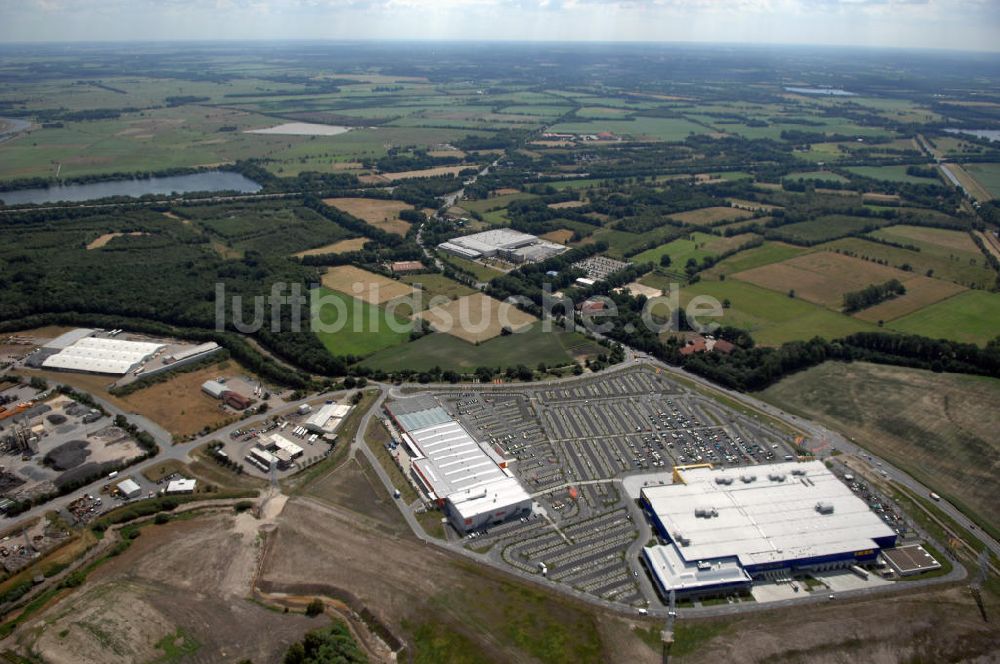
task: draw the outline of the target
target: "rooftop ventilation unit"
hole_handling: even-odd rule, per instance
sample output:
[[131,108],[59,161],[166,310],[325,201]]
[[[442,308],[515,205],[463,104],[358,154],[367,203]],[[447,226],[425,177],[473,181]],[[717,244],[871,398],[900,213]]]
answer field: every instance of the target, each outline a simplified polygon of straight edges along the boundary
[[720,485],[730,485],[733,483],[733,479],[730,477],[724,476],[720,476],[715,478],[715,482]]
[[786,475],[783,473],[772,473],[768,475],[769,480],[776,482],[782,482],[786,479]]
[[806,471],[805,470],[800,468],[796,468],[791,470],[791,474],[797,476],[802,476],[806,475]]
[[718,512],[714,507],[708,506],[703,506],[701,507],[697,507],[694,512],[696,517],[702,518],[706,518],[706,519],[718,516]]
[[743,483],[748,484],[753,482],[757,479],[755,475],[747,474],[743,474],[740,478]]
[[697,569],[700,571],[707,571],[712,569],[712,564],[707,561],[699,561],[697,564]]
[[828,515],[834,513],[834,506],[832,503],[820,501],[816,503],[815,510],[821,514]]

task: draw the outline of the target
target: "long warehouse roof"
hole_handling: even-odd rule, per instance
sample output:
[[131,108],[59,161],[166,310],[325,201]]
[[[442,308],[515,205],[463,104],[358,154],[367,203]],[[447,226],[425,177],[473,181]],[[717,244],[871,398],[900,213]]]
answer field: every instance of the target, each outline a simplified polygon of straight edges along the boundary
[[86,337],[79,340],[43,361],[43,367],[112,374],[125,374],[132,367],[164,347],[164,344],[94,337]]
[[420,456],[411,462],[437,496],[448,499],[461,516],[466,517],[531,499],[514,476],[500,466],[502,459],[486,446],[480,444],[431,396],[423,395],[392,402],[387,407],[405,432],[404,437]]
[[873,548],[875,539],[894,537],[896,533],[819,461],[796,462],[737,469],[693,469],[681,471],[684,483],[643,488],[643,496],[684,559],[689,561],[721,559],[736,556],[743,566],[757,565],[832,555]]

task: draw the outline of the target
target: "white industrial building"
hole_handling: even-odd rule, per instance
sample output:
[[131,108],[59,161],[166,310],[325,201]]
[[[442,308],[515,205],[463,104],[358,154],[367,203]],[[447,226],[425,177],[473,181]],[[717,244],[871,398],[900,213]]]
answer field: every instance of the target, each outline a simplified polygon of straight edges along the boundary
[[431,397],[418,397],[392,403],[387,407],[396,425],[403,431],[402,439],[412,458],[410,466],[413,475],[430,498],[444,510],[450,521],[459,532],[470,531],[531,513],[532,499],[507,467],[506,461],[488,446],[480,444],[442,407]]
[[[123,375],[147,360],[164,347],[163,343],[131,341],[121,339],[86,336],[82,336],[44,359],[41,366],[45,368],[117,375]],[[93,330],[73,331],[79,334],[85,332],[93,334]],[[54,342],[62,343],[61,337]]]
[[875,562],[881,550],[895,545],[896,532],[871,511],[868,506],[818,460],[728,469],[701,467],[676,469],[674,484],[645,487],[641,492],[642,502],[661,538],[668,543],[644,548],[644,559],[662,594],[710,594],[750,588],[753,579],[785,575],[798,570],[825,570]]
[[204,382],[201,386],[202,391],[216,399],[222,399],[224,393],[230,389],[223,383],[215,380],[209,380]]
[[339,426],[343,419],[351,410],[352,406],[348,404],[327,403],[322,406],[307,419],[303,424],[308,430],[315,433],[326,434],[333,433]]
[[135,481],[130,478],[128,478],[117,484],[118,491],[127,499],[132,499],[141,496],[141,488]]
[[567,250],[565,246],[542,239],[530,234],[504,228],[485,231],[467,236],[454,238],[438,245],[439,250],[464,258],[472,260],[483,258],[501,258],[515,263],[530,262],[538,262],[559,254]]
[[178,363],[187,363],[211,354],[222,348],[215,342],[208,342],[199,345],[186,348],[174,352],[164,357],[163,363],[167,365]]
[[177,479],[169,482],[166,489],[166,493],[170,495],[183,494],[190,494],[194,492],[196,485],[196,479]]

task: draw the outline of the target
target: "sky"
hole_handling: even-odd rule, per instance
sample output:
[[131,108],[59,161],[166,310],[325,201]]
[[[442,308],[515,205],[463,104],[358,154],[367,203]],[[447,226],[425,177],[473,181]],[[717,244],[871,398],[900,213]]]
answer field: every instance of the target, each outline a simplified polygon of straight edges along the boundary
[[0,0],[0,43],[50,41],[137,41],[281,39],[433,39],[456,40],[701,42],[837,45],[1000,51],[1000,0]]

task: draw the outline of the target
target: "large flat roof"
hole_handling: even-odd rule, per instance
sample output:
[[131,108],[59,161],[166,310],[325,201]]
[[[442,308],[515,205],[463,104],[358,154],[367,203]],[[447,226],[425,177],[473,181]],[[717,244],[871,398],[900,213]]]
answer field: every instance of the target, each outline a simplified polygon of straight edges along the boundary
[[77,340],[57,353],[45,359],[42,367],[121,375],[126,373],[134,366],[164,347],[164,343],[142,342],[111,338],[85,337]]
[[895,532],[876,515],[819,461],[786,463],[734,469],[694,469],[679,471],[684,483],[644,488],[641,494],[685,561],[713,560],[736,557],[744,567],[806,559],[877,548],[875,539],[895,537]]
[[437,497],[448,499],[461,516],[465,517],[530,499],[530,495],[523,489],[518,481],[500,466],[501,459],[486,446],[482,445],[431,396],[422,395],[390,402],[387,407],[404,431],[404,437],[418,455],[411,463]]
[[443,497],[468,489],[473,489],[487,482],[506,477],[499,466],[457,421],[450,421],[407,432],[425,458],[414,460],[421,473],[433,486],[435,493]]
[[703,562],[684,560],[673,545],[659,545],[644,548],[643,553],[650,570],[654,573],[667,592],[672,589],[680,592],[729,585],[746,584],[750,583],[750,577],[735,557]]

